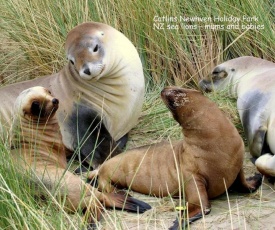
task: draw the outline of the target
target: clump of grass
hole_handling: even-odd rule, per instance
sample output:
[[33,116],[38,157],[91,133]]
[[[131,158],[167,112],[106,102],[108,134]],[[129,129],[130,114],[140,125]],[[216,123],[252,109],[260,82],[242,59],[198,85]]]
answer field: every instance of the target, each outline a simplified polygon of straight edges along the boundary
[[82,213],[77,213],[73,215],[66,213],[64,207],[64,202],[57,197],[55,199],[51,194],[51,192],[41,185],[32,183],[31,176],[23,175],[20,173],[21,169],[16,165],[12,163],[9,151],[1,145],[0,154],[0,207],[0,229],[53,229],[51,230],[59,229],[68,229],[68,225],[72,229],[78,229],[86,223],[83,219]]
[[143,106],[143,110],[137,126],[132,129],[130,133],[130,141],[128,145],[129,148],[135,147],[158,142],[164,139],[178,139],[182,136],[181,132],[181,128],[178,124],[173,118],[172,115],[165,105],[160,97],[160,93],[164,86],[157,86],[154,91],[150,91],[146,93],[146,98]]

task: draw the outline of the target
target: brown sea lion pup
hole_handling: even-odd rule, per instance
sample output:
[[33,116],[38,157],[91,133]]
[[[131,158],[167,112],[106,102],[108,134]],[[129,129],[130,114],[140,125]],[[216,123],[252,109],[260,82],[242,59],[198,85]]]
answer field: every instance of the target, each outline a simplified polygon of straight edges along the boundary
[[66,54],[69,61],[58,73],[28,81],[21,82],[0,88],[0,97],[6,100],[0,100],[0,138],[5,139],[5,134],[11,124],[11,115],[13,111],[12,105],[21,91],[28,88],[39,85],[48,89],[58,98],[62,99],[57,112],[57,118],[61,131],[64,145],[71,151],[80,152],[81,158],[94,167],[101,163],[111,154],[115,155],[121,152],[117,147],[117,143],[126,142],[127,138],[127,134],[136,124],[139,117],[144,99],[144,93],[145,85],[142,64],[138,54],[137,50],[127,37],[117,30],[110,26],[102,23],[92,22],[88,22],[79,25],[74,28],[68,33],[65,45]]
[[65,208],[73,212],[78,209],[85,210],[91,213],[90,223],[95,220],[99,220],[102,206],[109,207],[114,207],[135,212],[143,212],[150,208],[150,206],[141,201],[118,194],[109,194],[100,192],[88,184],[83,182],[80,177],[68,171],[67,166],[65,149],[61,139],[61,135],[57,119],[55,114],[59,106],[59,100],[51,95],[50,91],[43,87],[38,86],[24,90],[18,97],[15,102],[13,122],[11,132],[11,153],[12,159],[17,168],[22,168],[19,171],[26,175],[30,176],[31,181],[37,183],[41,183],[50,191],[66,198]]
[[[234,126],[217,106],[216,104],[203,95],[198,91],[174,87],[167,87],[161,93],[161,97],[175,118],[182,128],[183,140],[172,143],[164,142],[131,150],[107,160],[98,170],[93,171],[90,175],[91,178],[98,174],[98,184],[100,190],[109,192],[113,191],[117,188],[130,188],[135,191],[145,194],[157,196],[165,196],[169,195],[176,196],[181,193],[185,194],[186,205],[188,210],[189,222],[192,222],[202,217],[202,215],[210,213],[210,204],[209,200],[223,194],[229,187],[234,185],[240,192],[253,192],[261,185],[261,175],[256,175],[246,180],[244,176],[243,168],[244,146],[243,142],[238,132]],[[179,224],[177,220],[172,229],[177,229]],[[186,224],[184,219],[182,225]]]

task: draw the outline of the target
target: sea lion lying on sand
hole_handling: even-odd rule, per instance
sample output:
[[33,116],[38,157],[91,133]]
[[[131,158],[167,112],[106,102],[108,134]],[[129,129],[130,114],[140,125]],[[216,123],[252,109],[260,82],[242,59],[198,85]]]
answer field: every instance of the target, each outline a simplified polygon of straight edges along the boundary
[[68,171],[67,166],[65,149],[61,139],[61,135],[57,119],[55,114],[59,106],[59,100],[51,95],[49,90],[39,86],[24,90],[18,97],[15,102],[13,122],[11,132],[11,153],[12,159],[17,168],[21,168],[20,172],[30,177],[30,179],[36,183],[41,183],[50,191],[60,196],[66,199],[65,206],[68,210],[73,211],[80,209],[91,213],[90,221],[92,224],[94,220],[99,220],[102,206],[109,207],[114,207],[135,212],[144,212],[151,207],[144,202],[119,194],[109,193],[102,193],[90,185],[82,181],[80,177]]
[[[207,214],[211,212],[209,200],[222,194],[231,186],[236,187],[239,192],[253,192],[261,185],[261,175],[256,175],[246,180],[243,170],[244,144],[238,132],[234,126],[217,106],[217,105],[199,92],[199,91],[174,87],[166,87],[161,93],[161,97],[175,118],[182,128],[183,140],[172,143],[164,142],[130,150],[114,157],[103,163],[99,169],[91,172],[89,176],[91,178],[98,176],[98,187],[100,191],[111,192],[118,188],[129,188],[137,192],[157,196],[166,196],[170,195],[175,196],[184,193],[190,223],[202,217],[203,213]],[[177,220],[172,229],[177,229],[179,224]],[[184,219],[182,225],[186,224]]]
[[275,91],[275,63],[255,57],[245,56],[236,58],[217,65],[213,70],[211,74],[199,82],[200,88],[204,91],[211,91],[215,90],[219,91],[224,90],[231,96],[237,98],[237,106],[248,143],[249,149],[252,156],[257,159],[255,164],[260,172],[266,175],[275,176]]
[[9,85],[0,89],[0,97],[6,99],[0,101],[0,121],[2,125],[0,128],[0,140],[5,141],[7,131],[11,124],[11,116],[13,112],[12,106],[19,93],[25,89],[38,85],[47,88],[58,98],[62,100],[59,105],[60,109],[57,112],[57,118],[61,130],[63,142],[68,150],[73,151],[80,152],[81,158],[94,167],[101,163],[111,154],[115,155],[121,152],[117,147],[117,142],[121,141],[126,142],[126,136],[132,127],[136,125],[142,106],[144,99],[144,91],[145,87],[142,64],[136,49],[132,43],[121,33],[112,27],[105,24],[93,22],[87,22],[77,26],[68,33],[65,46],[66,52],[69,62],[62,70],[55,74]]

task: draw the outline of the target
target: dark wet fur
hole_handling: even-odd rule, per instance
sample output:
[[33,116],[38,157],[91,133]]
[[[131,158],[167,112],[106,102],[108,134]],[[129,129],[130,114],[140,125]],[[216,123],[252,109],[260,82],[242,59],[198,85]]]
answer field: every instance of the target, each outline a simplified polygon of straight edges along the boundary
[[[104,124],[100,116],[93,110],[81,104],[74,104],[74,111],[70,118],[69,126],[70,128],[70,133],[74,133],[74,141],[73,146],[76,151],[75,152],[74,157],[77,158],[81,162],[85,162],[88,164],[82,163],[82,164],[91,171],[93,165],[98,165],[103,163],[108,157],[116,155],[123,151],[120,148],[111,136]],[[78,170],[83,172],[87,169],[83,168]]]

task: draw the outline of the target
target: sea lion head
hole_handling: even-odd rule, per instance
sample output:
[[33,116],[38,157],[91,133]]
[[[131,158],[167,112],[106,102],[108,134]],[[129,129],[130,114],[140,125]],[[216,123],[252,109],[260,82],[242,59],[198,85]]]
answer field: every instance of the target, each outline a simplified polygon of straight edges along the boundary
[[[195,112],[192,107],[194,107],[197,102],[202,95],[199,91],[195,90],[182,88],[173,86],[169,87],[165,87],[161,92],[161,97],[164,102],[168,108],[171,112],[174,118],[179,124],[183,124],[184,120],[188,117],[190,116],[190,114]],[[197,95],[201,95],[198,98]],[[193,96],[196,95],[196,97]]]
[[215,67],[209,75],[204,78],[199,82],[199,86],[202,91],[209,92],[216,90],[230,89],[230,87],[237,83],[239,79],[236,77],[240,77],[245,76],[250,72],[254,72],[252,71],[260,65],[261,65],[261,59],[249,56],[243,56],[241,57],[229,60],[220,64]]
[[228,84],[236,72],[235,66],[234,68],[232,64],[233,63],[222,63],[214,68],[211,73],[199,82],[199,86],[201,90],[207,92],[211,92],[215,90],[224,89]]
[[103,71],[106,65],[104,57],[106,52],[104,44],[106,35],[106,31],[108,28],[108,26],[104,24],[92,22],[88,22],[79,25],[74,28],[68,33],[65,46],[66,53],[67,57],[70,62],[69,64],[74,66],[82,79],[86,80],[90,80],[98,77]]
[[28,120],[37,121],[41,121],[46,120],[53,116],[57,110],[59,106],[59,100],[51,95],[51,92],[47,89],[43,87],[37,86],[25,90],[20,93],[15,102],[15,108],[14,110],[16,115],[26,118]]

